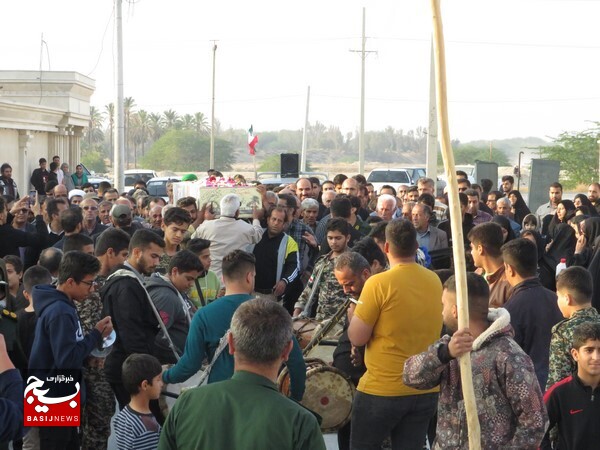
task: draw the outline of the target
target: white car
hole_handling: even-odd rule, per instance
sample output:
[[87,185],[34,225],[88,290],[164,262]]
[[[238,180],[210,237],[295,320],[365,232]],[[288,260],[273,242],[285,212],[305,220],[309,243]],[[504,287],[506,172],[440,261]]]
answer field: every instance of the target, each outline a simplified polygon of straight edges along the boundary
[[132,169],[124,171],[124,192],[129,192],[134,186],[136,181],[140,180],[140,179],[147,183],[150,179],[158,177],[157,176],[156,172],[152,170],[142,169]]
[[400,185],[414,185],[420,177],[424,177],[426,173],[425,168],[377,168],[372,170],[367,178],[367,182],[373,184],[375,191],[379,192],[384,185],[390,185],[397,190]]

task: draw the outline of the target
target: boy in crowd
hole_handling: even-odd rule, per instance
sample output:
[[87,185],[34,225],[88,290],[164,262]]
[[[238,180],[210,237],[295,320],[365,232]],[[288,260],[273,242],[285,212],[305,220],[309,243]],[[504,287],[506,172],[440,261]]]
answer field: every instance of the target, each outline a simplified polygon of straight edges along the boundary
[[206,305],[223,295],[221,283],[218,277],[214,272],[209,270],[211,263],[210,240],[199,238],[193,238],[187,244],[186,249],[196,254],[203,266],[203,270],[190,290],[188,295],[191,302],[198,308]]
[[163,255],[161,257],[157,271],[162,274],[166,274],[172,257],[180,250],[180,245],[188,229],[192,222],[192,219],[189,212],[182,208],[178,207],[172,207],[165,212],[161,228],[164,233],[165,247]]
[[[600,416],[600,402],[594,401],[594,397],[599,394],[598,389],[600,382],[600,323],[594,322],[586,322],[576,327],[573,333],[573,338],[571,354],[577,365],[577,372],[552,386],[546,393],[544,398],[550,422],[548,430],[552,430],[554,426],[558,426],[558,448],[562,450],[588,450],[597,449],[600,436],[599,420]],[[545,437],[541,447],[544,450],[551,449],[549,431]]]
[[[191,321],[192,305],[188,298],[186,293],[202,271],[202,264],[196,255],[188,250],[182,250],[175,255],[170,262],[167,275],[154,274],[146,280],[146,288],[167,330],[168,336],[160,331],[155,340],[155,355],[163,365],[176,363],[178,359],[174,352],[182,356]],[[172,342],[174,348],[171,347],[168,337]]]
[[328,220],[326,236],[331,251],[317,259],[311,276],[306,287],[295,305],[294,318],[302,313],[312,318],[316,301],[316,320],[322,320],[329,319],[334,316],[338,309],[345,301],[347,297],[334,275],[334,267],[336,258],[348,250],[348,244],[350,240],[350,226],[346,220],[341,218],[333,218]]
[[[37,319],[32,300],[31,293],[34,286],[40,285],[51,284],[52,280],[50,272],[45,268],[36,264],[25,271],[23,278],[23,295],[28,303],[26,307],[17,312],[17,330],[19,341],[27,359],[29,358],[33,344],[35,333],[35,327]],[[22,372],[23,378],[26,379],[27,371],[27,367],[18,367]]]
[[573,374],[576,370],[576,365],[571,354],[574,331],[578,325],[589,322],[600,323],[600,315],[591,304],[592,290],[592,277],[586,269],[577,266],[573,266],[561,272],[557,278],[557,286],[558,306],[565,320],[561,321],[552,328],[552,334],[550,346],[549,374],[546,388],[550,388],[559,381]]
[[120,450],[152,450],[157,449],[161,428],[150,409],[150,400],[158,400],[163,384],[161,375],[162,369],[159,361],[153,356],[145,354],[132,354],[123,363],[122,372],[123,384],[130,396],[130,402],[117,415],[114,426],[116,434],[117,445]]

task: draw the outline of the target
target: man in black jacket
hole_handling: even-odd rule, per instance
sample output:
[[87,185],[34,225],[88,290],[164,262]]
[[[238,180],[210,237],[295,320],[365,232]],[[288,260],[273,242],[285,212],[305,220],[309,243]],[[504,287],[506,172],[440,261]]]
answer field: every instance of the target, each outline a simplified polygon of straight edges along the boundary
[[143,275],[151,275],[159,264],[160,258],[164,251],[165,244],[162,238],[150,230],[143,229],[135,232],[132,237],[129,246],[129,255],[127,261],[108,277],[105,285],[100,292],[103,303],[103,314],[111,316],[117,337],[113,349],[106,359],[104,368],[107,381],[110,383],[121,409],[129,403],[130,397],[123,385],[121,368],[124,361],[128,356],[134,353],[154,354],[155,350],[154,342],[159,329],[157,320],[144,285]]
[[46,193],[45,188],[46,183],[49,181],[50,173],[46,168],[47,164],[47,160],[44,158],[39,158],[39,168],[35,169],[32,173],[30,180],[31,184],[33,185],[37,192],[41,196],[45,196]]
[[530,357],[534,364],[537,377],[542,391],[546,384],[549,367],[549,350],[552,327],[563,318],[557,304],[557,297],[555,293],[543,287],[537,276],[537,248],[535,244],[527,239],[519,238],[505,244],[501,247],[505,268],[506,279],[513,288],[511,295],[504,306],[509,311],[515,334],[514,339]]

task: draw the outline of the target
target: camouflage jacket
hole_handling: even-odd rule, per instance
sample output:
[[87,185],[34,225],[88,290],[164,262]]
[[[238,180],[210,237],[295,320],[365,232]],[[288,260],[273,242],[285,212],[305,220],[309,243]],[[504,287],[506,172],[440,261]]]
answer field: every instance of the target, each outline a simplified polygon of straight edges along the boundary
[[[490,309],[488,317],[491,323],[490,327],[474,340],[471,356],[474,389],[481,432],[481,448],[487,450],[511,449],[536,450],[543,439],[548,422],[548,418],[532,361],[513,339],[509,313],[504,308]],[[458,360],[450,357],[447,347],[451,337],[446,335],[424,352],[410,357],[405,364],[403,378],[405,385],[420,389],[430,389],[440,384],[438,411],[437,435],[432,448],[436,450],[447,449],[469,449],[465,411]]]
[[595,308],[590,307],[574,312],[571,317],[556,324],[552,329],[552,333],[550,345],[549,370],[548,380],[546,386],[547,389],[559,381],[571,375],[576,369],[576,365],[572,357],[571,353],[573,334],[574,329],[579,325],[586,322],[600,322],[600,315]]
[[103,304],[100,295],[100,291],[106,281],[106,277],[101,276],[97,276],[96,281],[97,285],[95,291],[87,296],[83,302],[74,302],[76,306],[82,328],[85,335],[89,333],[103,317],[102,312]]
[[316,262],[311,276],[304,290],[294,307],[304,309],[308,302],[313,286],[315,286],[315,292],[313,302],[317,301],[316,319],[320,321],[331,318],[346,301],[347,297],[334,275],[335,258],[331,258],[332,252],[320,257]]

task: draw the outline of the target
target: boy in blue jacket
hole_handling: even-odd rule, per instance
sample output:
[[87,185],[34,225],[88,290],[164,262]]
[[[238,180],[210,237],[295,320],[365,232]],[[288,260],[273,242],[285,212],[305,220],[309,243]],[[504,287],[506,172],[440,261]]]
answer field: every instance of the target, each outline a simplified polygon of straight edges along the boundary
[[[78,251],[71,251],[64,255],[59,267],[58,286],[42,285],[34,287],[32,293],[34,308],[38,315],[34,341],[29,362],[29,377],[34,376],[45,382],[49,378],[58,375],[74,375],[76,380],[82,385],[81,371],[85,360],[94,348],[100,346],[103,339],[113,331],[110,317],[103,318],[89,334],[84,337],[74,301],[83,301],[95,288],[95,278],[100,269],[100,263],[94,256]],[[61,426],[57,427],[45,427],[39,427],[40,449],[79,449],[79,440],[76,427]],[[49,395],[55,397],[67,394],[53,390]],[[81,386],[81,401],[84,401],[85,388]]]

